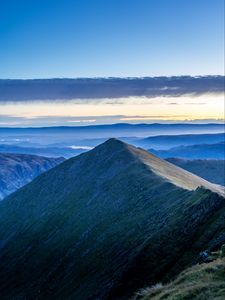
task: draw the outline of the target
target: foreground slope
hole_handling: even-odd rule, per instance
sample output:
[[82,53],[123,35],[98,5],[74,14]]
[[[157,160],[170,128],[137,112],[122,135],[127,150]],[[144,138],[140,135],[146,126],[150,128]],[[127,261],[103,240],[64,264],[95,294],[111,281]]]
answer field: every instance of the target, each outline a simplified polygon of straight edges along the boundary
[[202,160],[198,159],[194,160],[188,160],[176,158],[170,158],[166,160],[180,167],[209,181],[216,184],[225,185],[225,160]]
[[207,264],[197,265],[187,269],[180,274],[175,280],[164,286],[160,284],[141,290],[132,300],[158,300],[162,299],[169,300],[181,300],[188,299],[197,300],[214,299],[221,300],[225,299],[225,258],[221,258]]
[[0,203],[0,248],[0,287],[1,299],[75,299],[79,300],[94,299],[127,299],[136,291],[142,287],[171,277],[194,260],[203,247],[215,248],[225,241],[225,226],[224,217],[225,203],[222,188],[206,181],[154,156],[145,151],[126,144],[114,139],[110,140],[88,152],[66,161],[55,168],[37,178],[32,182]]
[[62,158],[49,158],[33,155],[18,154],[4,153],[0,153],[0,200],[31,181],[36,177],[42,173],[52,168],[65,160]]

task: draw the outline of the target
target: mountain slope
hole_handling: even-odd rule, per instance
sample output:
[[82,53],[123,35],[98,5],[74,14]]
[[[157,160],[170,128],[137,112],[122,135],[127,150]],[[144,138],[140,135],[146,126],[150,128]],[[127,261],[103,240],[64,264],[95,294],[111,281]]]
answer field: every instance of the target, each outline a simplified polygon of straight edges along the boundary
[[225,143],[223,142],[219,142],[221,143],[211,144],[194,145],[186,146],[182,146],[176,147],[166,150],[158,150],[150,149],[149,151],[162,158],[171,158],[171,157],[187,159],[213,159],[224,160],[225,156]]
[[144,163],[147,167],[149,167],[151,171],[175,185],[183,188],[189,190],[195,190],[196,188],[201,186],[223,195],[224,195],[224,189],[219,186],[212,184],[201,178],[195,175],[173,165],[169,163],[142,149],[136,148],[130,145],[129,146],[129,150],[137,156],[143,164]]
[[42,173],[52,168],[65,160],[62,158],[48,158],[39,156],[18,154],[0,153],[0,200],[1,200],[8,195],[31,181],[36,177]]
[[188,171],[201,177],[210,182],[221,185],[225,185],[225,160],[188,160],[176,158],[170,158],[166,160]]
[[[88,152],[68,160],[41,176],[0,203],[0,248],[0,287],[1,299],[74,299],[78,300],[95,299],[127,299],[140,288],[179,271],[190,263],[206,245],[213,248],[224,241],[224,216],[225,204],[224,197],[204,188],[193,190],[200,184],[222,193],[221,187],[209,183],[173,165],[163,161],[145,151],[126,144],[114,139],[112,139]],[[181,181],[172,174],[182,175]]]

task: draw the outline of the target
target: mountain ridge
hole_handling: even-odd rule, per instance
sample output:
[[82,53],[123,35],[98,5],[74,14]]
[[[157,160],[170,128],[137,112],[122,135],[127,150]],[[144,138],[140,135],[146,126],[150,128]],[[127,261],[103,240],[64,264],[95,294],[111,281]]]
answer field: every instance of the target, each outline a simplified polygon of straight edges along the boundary
[[[189,172],[182,169],[169,162],[162,160],[155,155],[150,153],[146,150],[130,145],[126,144],[118,139],[112,138],[114,139],[110,139],[105,143],[118,143],[126,147],[126,149],[138,157],[139,157],[140,161],[150,168],[154,172],[160,176],[161,176],[170,182],[178,186],[189,190],[193,190],[198,187],[202,186],[213,191],[218,193],[224,196],[225,194],[223,187],[215,184],[210,183],[202,178]],[[176,176],[173,175],[176,174]]]

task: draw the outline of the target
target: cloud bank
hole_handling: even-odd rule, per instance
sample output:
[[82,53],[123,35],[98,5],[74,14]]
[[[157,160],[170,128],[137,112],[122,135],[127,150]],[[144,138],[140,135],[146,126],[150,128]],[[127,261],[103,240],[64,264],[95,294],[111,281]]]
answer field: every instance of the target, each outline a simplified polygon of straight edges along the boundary
[[225,76],[201,76],[197,77],[185,76],[175,76],[171,77],[155,77],[133,78],[88,78],[66,79],[42,79],[24,80],[0,79],[0,103],[11,101],[15,102],[26,101],[30,102],[37,101],[71,100],[78,99],[82,100],[95,99],[131,97],[133,96],[153,98],[162,96],[163,97],[177,97],[190,94],[195,95],[200,95],[208,93],[215,93],[213,94],[223,93],[225,89],[224,84]]

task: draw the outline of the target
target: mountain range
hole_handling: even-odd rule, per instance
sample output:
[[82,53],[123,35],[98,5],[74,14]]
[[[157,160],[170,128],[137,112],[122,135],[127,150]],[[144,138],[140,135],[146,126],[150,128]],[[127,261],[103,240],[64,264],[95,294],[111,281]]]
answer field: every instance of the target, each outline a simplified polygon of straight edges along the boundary
[[32,146],[23,147],[15,145],[1,144],[0,145],[0,153],[5,153],[24,154],[28,154],[32,155],[48,157],[50,158],[54,157],[59,158],[60,156],[66,158],[75,156],[85,151],[87,151],[79,147],[74,149],[69,147],[39,147],[35,146],[31,147]]
[[176,147],[166,150],[159,150],[149,149],[150,152],[162,158],[171,158],[194,159],[205,159],[220,160],[224,160],[225,156],[225,142],[219,142],[221,143],[211,144],[202,144],[196,145],[182,146]]
[[203,144],[214,144],[218,143],[223,142],[225,141],[225,134],[223,133],[220,133],[216,134],[201,134],[171,135],[162,135],[150,137],[145,138],[134,141],[135,145],[143,148],[148,149],[152,148],[156,150],[164,150],[180,146],[185,146]]
[[225,242],[225,213],[224,190],[220,185],[213,184],[193,174],[157,157],[149,152],[114,139],[110,139],[92,150],[67,160],[49,171],[44,173],[22,188],[5,199],[0,204],[0,287],[1,299],[75,299],[79,300],[94,299],[129,299],[139,288],[161,281],[167,281],[184,268],[197,261],[198,253],[206,248],[215,249]]
[[6,153],[0,153],[0,200],[31,181],[36,177],[42,173],[54,167],[58,164],[64,161],[64,158],[48,158],[39,156],[18,154]]
[[[165,123],[139,124],[117,123],[119,124],[100,125],[61,127],[38,127],[34,128],[30,127],[24,128],[23,127],[17,128],[8,128],[0,127],[0,143],[14,143],[22,142],[37,143],[43,145],[62,143],[73,145],[80,145],[81,140],[90,139],[108,139],[114,137],[121,139],[122,138],[128,138],[133,137],[144,139],[142,138],[148,137],[166,134],[169,135],[173,135],[211,134],[224,133],[225,129],[225,125],[222,123],[198,123],[175,123],[167,124]],[[98,141],[93,145],[96,146]],[[78,144],[74,144],[77,140]],[[148,148],[154,148],[153,146]]]
[[[224,124],[140,124],[136,125],[124,124],[115,124],[113,125],[95,126],[73,127],[27,128],[0,128],[0,152],[30,154],[51,157],[57,157],[62,156],[66,158],[72,157],[88,150],[102,143],[112,136],[119,137],[120,140],[146,149],[151,149],[150,152],[158,151],[156,154],[163,157],[183,157],[180,155],[185,155],[184,158],[211,159],[224,159],[224,148],[222,144],[225,138],[224,132],[214,133],[218,130],[223,131]],[[187,129],[193,134],[180,134],[181,132],[186,132]],[[143,139],[139,136],[144,136],[149,134],[153,135]],[[166,131],[168,135],[158,135]],[[202,131],[212,133],[199,133]],[[203,150],[208,148],[207,153]]]

